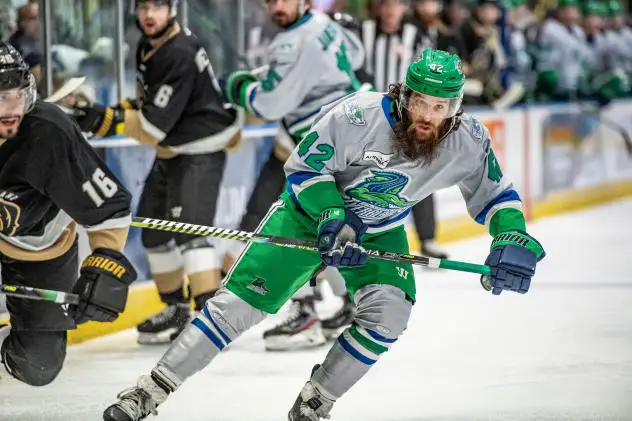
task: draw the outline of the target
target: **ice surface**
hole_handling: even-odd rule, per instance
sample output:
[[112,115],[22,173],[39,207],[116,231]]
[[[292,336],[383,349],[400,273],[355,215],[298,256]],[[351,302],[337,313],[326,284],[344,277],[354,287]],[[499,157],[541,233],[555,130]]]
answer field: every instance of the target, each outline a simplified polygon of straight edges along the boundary
[[[632,420],[632,206],[630,199],[581,212],[539,220],[529,230],[542,242],[549,256],[541,264],[529,295],[505,294],[495,297],[483,292],[475,275],[446,271],[420,270],[417,274],[418,298],[407,332],[361,382],[335,405],[332,415],[333,421],[394,420]],[[269,319],[236,342],[208,368],[192,378],[160,408],[158,420],[188,421],[283,420],[313,365],[324,358],[327,348],[307,352],[265,353],[260,338],[261,330],[275,321]],[[142,347],[136,344],[133,330],[70,348],[63,372],[51,386],[33,389],[10,379],[0,380],[0,420],[19,421],[80,421],[101,420],[102,411],[122,389],[133,384],[139,374],[148,372],[166,348],[160,346]],[[452,258],[477,262],[484,260],[490,239],[482,237],[448,246]]]

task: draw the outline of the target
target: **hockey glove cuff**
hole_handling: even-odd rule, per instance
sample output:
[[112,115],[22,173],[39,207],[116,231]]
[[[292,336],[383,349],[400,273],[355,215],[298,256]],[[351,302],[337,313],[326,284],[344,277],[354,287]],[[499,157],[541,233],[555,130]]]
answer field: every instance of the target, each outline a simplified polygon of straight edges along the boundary
[[124,110],[119,110],[96,103],[95,104],[75,106],[75,113],[74,117],[82,132],[91,134],[92,136],[103,137],[119,134],[123,134],[124,130]]
[[531,280],[535,273],[536,264],[545,257],[546,253],[539,242],[524,231],[514,230],[501,233],[495,236],[492,242],[490,253],[485,262],[491,269],[491,278],[481,277],[481,283],[486,290],[491,290],[494,295],[499,295],[504,289],[525,294],[529,289]]
[[367,254],[365,249],[361,247],[362,238],[368,228],[357,215],[352,211],[341,208],[330,208],[321,213],[319,220],[317,242],[318,249],[321,254],[321,259],[327,266],[344,267],[361,266],[365,264],[367,260]]
[[129,285],[136,279],[137,273],[132,265],[122,253],[113,250],[104,248],[98,248],[83,261],[79,278],[72,292],[79,295],[80,303],[69,307],[69,315],[74,318],[77,323],[81,323],[91,320],[105,322],[113,322],[125,308],[127,299]]
[[113,109],[118,111],[123,110],[140,110],[141,106],[140,102],[136,99],[130,98],[126,98],[128,99],[124,99],[114,106]]
[[228,75],[228,76],[224,81],[220,83],[226,99],[229,103],[237,105],[241,107],[246,107],[247,100],[246,93],[249,85],[257,81],[257,79],[249,70],[238,70]]

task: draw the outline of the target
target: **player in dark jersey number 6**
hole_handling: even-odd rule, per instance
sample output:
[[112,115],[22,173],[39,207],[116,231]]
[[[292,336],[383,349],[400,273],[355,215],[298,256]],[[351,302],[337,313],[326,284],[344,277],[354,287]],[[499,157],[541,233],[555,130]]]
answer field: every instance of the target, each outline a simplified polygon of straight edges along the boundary
[[[16,49],[8,44],[0,42],[0,252],[1,278],[3,283],[78,293],[81,302],[66,309],[53,302],[6,297],[11,326],[0,327],[0,368],[4,367],[11,376],[29,385],[42,386],[51,383],[61,370],[66,355],[67,331],[88,320],[112,322],[125,307],[129,284],[137,278],[134,268],[122,253],[131,217],[130,208],[131,196],[118,182],[84,139],[77,125],[55,105],[37,100],[34,77]],[[92,254],[82,263],[79,277],[76,224],[86,227]]]
[[[136,19],[143,34],[136,52],[138,87],[137,109],[133,109],[133,101],[125,101],[115,108],[107,108],[97,104],[78,108],[82,115],[77,121],[84,131],[104,136],[120,133],[156,147],[157,157],[145,184],[138,211],[139,215],[205,225],[213,224],[226,157],[225,149],[241,137],[241,114],[231,107],[225,108],[210,62],[204,49],[193,34],[175,22],[177,2],[164,0],[136,1]],[[189,321],[189,300],[184,291],[184,277],[188,277],[190,294],[198,311],[220,286],[220,259],[208,238],[147,230],[143,230],[143,243],[147,251],[151,272],[161,298],[167,305],[163,311],[149,318],[138,326],[140,343],[159,343],[171,341]]]

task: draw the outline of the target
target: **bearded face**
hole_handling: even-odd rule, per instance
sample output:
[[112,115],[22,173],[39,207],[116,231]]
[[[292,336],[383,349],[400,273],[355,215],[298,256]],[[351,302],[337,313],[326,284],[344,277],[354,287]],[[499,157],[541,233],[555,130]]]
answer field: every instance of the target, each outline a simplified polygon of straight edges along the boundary
[[394,126],[394,131],[396,136],[395,143],[396,150],[411,160],[418,161],[423,165],[428,165],[438,156],[440,143],[450,128],[447,124],[451,115],[451,104],[449,100],[413,92],[401,107],[401,118]]

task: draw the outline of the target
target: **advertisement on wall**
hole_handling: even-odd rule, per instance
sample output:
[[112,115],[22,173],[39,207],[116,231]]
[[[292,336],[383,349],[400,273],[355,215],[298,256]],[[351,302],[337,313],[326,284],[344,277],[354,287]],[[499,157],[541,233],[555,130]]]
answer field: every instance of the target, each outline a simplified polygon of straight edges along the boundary
[[621,135],[608,123],[606,115],[602,116],[597,112],[583,110],[552,112],[543,121],[541,126],[542,158],[542,193],[546,194],[556,191],[595,186],[629,175],[632,171],[632,158],[628,155]]

